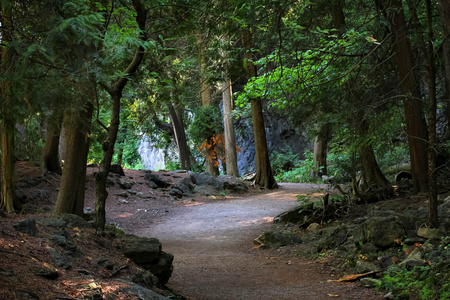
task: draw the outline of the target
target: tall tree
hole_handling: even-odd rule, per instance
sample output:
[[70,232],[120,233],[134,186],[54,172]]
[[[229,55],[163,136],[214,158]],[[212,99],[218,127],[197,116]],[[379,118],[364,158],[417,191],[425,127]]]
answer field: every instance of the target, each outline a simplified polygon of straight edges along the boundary
[[[265,188],[271,189],[277,186],[272,170],[269,158],[263,113],[263,104],[261,98],[251,98],[251,112],[253,124],[253,130],[255,145],[256,167],[256,172],[255,183]],[[255,58],[252,52],[253,47],[252,42],[252,34],[249,28],[242,28],[242,44],[245,52],[244,56],[245,60],[245,69],[248,81],[257,76],[257,72],[255,63]]]
[[233,104],[232,95],[232,88],[231,79],[227,77],[222,83],[223,112],[224,120],[224,136],[225,140],[226,168],[226,174],[236,177],[239,177],[239,172],[237,164],[237,159],[236,146],[234,126],[233,119],[230,115],[232,111]]
[[375,0],[377,4],[385,14],[390,26],[394,39],[394,45],[396,52],[398,74],[399,74],[402,93],[404,98],[403,103],[410,153],[412,178],[415,192],[428,192],[428,159],[427,128],[422,111],[421,99],[421,95],[416,77],[416,68],[410,43],[407,24],[405,18],[403,5],[400,0]]
[[112,107],[110,123],[107,129],[107,138],[102,147],[103,151],[103,156],[99,167],[99,171],[96,176],[96,229],[99,234],[103,234],[106,222],[106,201],[108,194],[106,187],[106,182],[109,172],[114,152],[114,148],[116,141],[120,123],[120,117],[121,101],[124,89],[131,78],[137,71],[144,57],[145,49],[143,44],[147,39],[146,30],[146,26],[148,9],[145,8],[145,5],[138,0],[131,1],[136,14],[136,20],[139,30],[139,38],[141,42],[135,51],[134,56],[124,71],[122,76],[115,80],[109,85],[103,83],[102,85],[109,95],[111,99],[111,105]]

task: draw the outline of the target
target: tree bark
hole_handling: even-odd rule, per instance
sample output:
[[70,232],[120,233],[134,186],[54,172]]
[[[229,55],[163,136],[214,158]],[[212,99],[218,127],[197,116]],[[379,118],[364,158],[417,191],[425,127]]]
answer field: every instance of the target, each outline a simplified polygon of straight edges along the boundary
[[49,121],[49,129],[47,135],[42,164],[42,173],[45,174],[49,172],[54,172],[62,175],[62,170],[59,155],[59,149],[61,126],[62,120],[62,116],[60,112],[54,111],[52,116]]
[[232,109],[233,104],[232,99],[232,87],[231,80],[229,78],[222,83],[223,104],[224,124],[225,149],[226,159],[226,174],[235,177],[239,177],[239,172],[237,164],[237,157],[235,137],[235,133],[233,120],[230,116]]
[[[199,61],[200,65],[201,95],[202,106],[211,106],[211,89],[209,84],[205,75],[206,71],[206,60],[204,52],[204,48],[203,41],[200,35],[198,39],[200,46],[199,55],[200,59]],[[213,151],[214,147],[214,143],[213,144],[212,136],[209,137],[206,137],[207,143],[205,143],[209,145],[213,145],[211,148],[206,148],[205,151],[206,157],[205,162],[206,168],[206,172],[215,176],[219,176],[219,164],[217,156]]]
[[321,124],[317,134],[314,141],[314,145],[313,152],[314,150],[313,159],[314,164],[313,167],[313,176],[320,178],[324,175],[327,175],[327,151],[328,141],[330,137],[330,125],[326,123],[325,124]]
[[[133,58],[127,67],[123,76],[115,81],[112,86],[103,86],[111,97],[112,107],[111,118],[106,141],[103,145],[103,157],[99,167],[99,171],[96,176],[96,230],[98,234],[102,235],[104,232],[106,221],[106,200],[108,196],[108,193],[106,189],[106,182],[110,169],[112,159],[114,152],[114,148],[120,123],[120,115],[121,101],[123,90],[130,79],[137,71],[144,57],[145,49],[141,46],[139,46],[135,53]],[[133,0],[133,5],[137,13],[136,18],[139,28],[141,32],[140,37],[141,40],[145,40],[145,28],[147,17],[147,11],[142,3],[138,0]]]
[[397,61],[397,65],[400,79],[401,87],[404,97],[403,103],[405,115],[406,130],[408,137],[411,165],[412,180],[414,185],[413,192],[428,192],[428,167],[427,162],[428,158],[427,147],[428,149],[427,138],[427,126],[422,111],[421,100],[421,96],[418,83],[415,76],[416,70],[407,30],[407,24],[405,18],[402,2],[399,0],[385,0],[381,2],[386,4],[388,20],[395,38],[395,46]]
[[10,82],[8,81],[7,72],[13,62],[11,51],[8,49],[7,44],[12,41],[12,36],[10,35],[11,17],[12,12],[11,7],[7,1],[1,1],[1,33],[2,39],[1,62],[1,70],[4,77],[1,83],[1,109],[2,119],[0,131],[2,156],[1,167],[2,174],[1,191],[1,198],[0,209],[10,213],[14,212],[15,208],[19,208],[20,205],[16,197],[14,179],[14,166],[15,162],[14,145],[14,139],[15,123],[12,111],[13,103]]
[[[254,137],[255,143],[256,169],[255,184],[257,184],[264,188],[272,189],[278,186],[273,175],[270,163],[263,115],[262,99],[258,98],[255,99],[251,99],[251,112],[253,124]],[[245,58],[245,68],[248,80],[256,76],[257,76],[256,67],[253,63],[251,36],[251,33],[249,29],[245,28],[242,32],[242,41],[245,52],[244,56]]]
[[174,105],[170,103],[168,106],[172,125],[179,152],[180,162],[180,166],[182,170],[191,170],[191,163],[190,159],[191,157],[191,153],[188,146],[184,127],[182,110],[174,107]]
[[81,111],[68,109],[64,114],[63,127],[65,134],[66,151],[63,171],[61,181],[60,188],[54,210],[56,214],[68,213],[83,216],[85,193],[86,171],[87,159],[89,148],[89,134],[93,110],[93,104],[87,101],[84,105]]

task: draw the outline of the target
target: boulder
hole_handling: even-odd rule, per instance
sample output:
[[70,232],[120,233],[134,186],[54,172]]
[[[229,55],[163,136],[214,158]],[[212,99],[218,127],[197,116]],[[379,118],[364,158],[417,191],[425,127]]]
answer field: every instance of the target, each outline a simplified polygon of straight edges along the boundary
[[144,179],[149,182],[153,182],[159,188],[166,188],[170,186],[172,184],[167,180],[161,178],[161,177],[156,174],[154,174],[149,171],[145,173]]
[[[180,181],[179,181],[173,185],[171,190],[169,194],[173,195],[179,198],[183,197],[181,196],[192,197],[193,195],[193,188],[194,188],[191,183],[191,179],[192,178],[188,177]],[[178,190],[176,191],[172,191],[173,190]],[[177,195],[182,195],[180,196]]]
[[174,255],[162,251],[159,260],[154,264],[150,264],[144,265],[144,268],[148,270],[157,277],[160,283],[162,284],[166,284],[170,278],[172,274],[173,270],[173,265]]
[[284,212],[275,217],[273,222],[276,223],[303,223],[309,217],[314,213],[314,210],[307,206],[303,205],[295,208],[289,211],[285,212]]
[[398,217],[394,216],[389,216],[385,217],[374,217],[368,219],[357,227],[353,232],[353,239],[355,243],[362,243],[364,244],[368,242],[372,243],[376,246],[382,248],[388,248],[394,246],[395,244],[394,240],[400,239],[404,236],[405,232],[403,225],[401,221]]
[[158,239],[154,238],[148,238],[140,237],[133,235],[124,235],[122,238],[122,247],[121,251],[123,255],[129,258],[134,262],[138,264],[150,264],[157,263],[161,255],[161,244]]
[[220,191],[219,191],[212,186],[204,185],[200,186],[195,186],[194,191],[194,192],[199,193],[206,196],[216,196],[220,194]]
[[72,228],[76,228],[74,227],[81,228],[91,228],[92,226],[85,220],[81,217],[77,215],[73,214],[64,214],[61,216],[61,220],[63,220],[67,225],[67,227]]
[[234,193],[244,193],[248,191],[248,187],[243,180],[229,175],[221,175],[217,177],[217,180],[223,184],[223,188],[230,191]]
[[63,219],[49,218],[36,218],[37,225],[38,224],[40,224],[48,227],[55,228],[62,228],[66,227],[67,224],[66,221],[62,220]]
[[220,181],[214,176],[208,173],[203,172],[201,173],[191,173],[190,172],[193,183],[197,185],[198,186],[209,186],[216,190],[220,192],[223,191],[224,187],[222,182]]
[[378,257],[378,260],[382,268],[386,268],[390,266],[395,264],[398,260],[395,256],[389,255],[386,255]]
[[118,178],[116,181],[122,189],[128,190],[131,189],[134,183],[127,180],[122,180]]
[[35,219],[31,219],[33,218],[29,219],[23,219],[18,221],[17,223],[13,224],[13,227],[18,231],[27,234],[31,236],[36,236],[38,232]]
[[422,227],[417,231],[417,236],[422,237],[428,239],[440,239],[442,235],[439,230],[440,229]]
[[349,236],[349,235],[347,231],[347,227],[345,225],[334,228],[333,230],[323,230],[319,232],[323,232],[325,236],[324,237],[319,243],[318,246],[317,251],[320,252],[323,250],[326,250],[333,249],[339,246],[344,244],[347,240]]
[[121,279],[119,279],[120,282],[125,284],[127,285],[120,290],[128,294],[137,296],[139,299],[146,300],[166,300],[170,298],[168,298],[163,296],[151,290],[135,284],[131,282]]
[[358,260],[356,263],[356,271],[360,274],[377,271],[379,268],[372,263],[364,260]]
[[125,176],[124,170],[123,169],[121,165],[119,164],[111,164],[110,168],[110,172],[116,174],[120,175],[121,176]]
[[259,247],[263,248],[278,248],[282,246],[292,245],[296,244],[300,244],[302,241],[300,237],[296,234],[291,232],[263,232],[258,238],[254,240],[255,244],[259,245]]

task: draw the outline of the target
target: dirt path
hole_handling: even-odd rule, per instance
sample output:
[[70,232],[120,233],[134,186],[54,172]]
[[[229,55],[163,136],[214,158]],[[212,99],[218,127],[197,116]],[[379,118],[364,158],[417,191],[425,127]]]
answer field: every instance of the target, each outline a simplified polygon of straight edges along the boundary
[[337,296],[341,299],[383,299],[380,295],[361,287],[357,284],[339,284],[327,282],[328,279],[336,279],[319,263],[291,256],[286,256],[274,250],[253,249],[253,241],[261,232],[270,227],[273,217],[280,213],[298,205],[294,195],[311,192],[318,185],[294,184],[283,184],[281,188],[269,193],[243,198],[237,198],[214,202],[188,206],[174,207],[168,215],[147,226],[141,227],[133,232],[138,235],[158,238],[162,242],[163,250],[175,255],[174,271],[168,285],[173,290],[191,300],[276,299],[332,299]]

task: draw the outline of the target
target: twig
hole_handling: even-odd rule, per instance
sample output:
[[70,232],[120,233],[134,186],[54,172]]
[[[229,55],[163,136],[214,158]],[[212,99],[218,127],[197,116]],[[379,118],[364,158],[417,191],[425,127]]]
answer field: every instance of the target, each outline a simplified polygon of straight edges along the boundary
[[124,265],[120,267],[111,273],[111,277],[114,276],[119,272],[124,269],[128,267],[127,265]]

